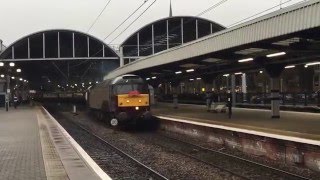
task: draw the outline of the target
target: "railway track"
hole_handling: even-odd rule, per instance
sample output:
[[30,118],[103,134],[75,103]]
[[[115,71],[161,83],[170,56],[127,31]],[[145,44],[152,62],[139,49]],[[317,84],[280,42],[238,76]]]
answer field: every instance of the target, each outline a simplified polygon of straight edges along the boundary
[[249,160],[239,157],[221,152],[216,150],[210,149],[188,142],[165,135],[161,134],[157,134],[158,138],[157,137],[158,141],[153,141],[158,145],[170,149],[188,157],[192,158],[217,168],[221,169],[222,171],[226,171],[234,175],[244,179],[293,179],[306,180],[311,178],[305,177],[286,171]]
[[168,178],[144,164],[115,146],[111,144],[107,141],[98,136],[94,133],[82,126],[74,122],[68,121],[60,121],[59,122],[70,134],[86,151],[91,157],[108,175],[114,179],[142,179],[163,180],[167,180]]

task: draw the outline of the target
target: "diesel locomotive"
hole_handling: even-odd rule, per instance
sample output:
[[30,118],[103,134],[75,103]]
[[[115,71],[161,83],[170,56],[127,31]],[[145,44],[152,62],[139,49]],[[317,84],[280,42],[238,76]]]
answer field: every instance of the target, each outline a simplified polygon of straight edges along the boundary
[[126,123],[131,122],[135,123],[138,121],[148,120],[151,119],[150,106],[150,97],[149,92],[148,85],[141,77],[134,75],[123,75],[116,78],[104,81],[94,86],[88,90],[86,97],[89,108],[96,111],[98,114],[98,118],[106,120],[113,126],[117,126],[121,123]]

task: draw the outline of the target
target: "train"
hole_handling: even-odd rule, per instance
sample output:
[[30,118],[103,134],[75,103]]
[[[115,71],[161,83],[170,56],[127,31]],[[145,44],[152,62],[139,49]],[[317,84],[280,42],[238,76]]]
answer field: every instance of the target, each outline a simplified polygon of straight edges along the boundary
[[115,127],[121,124],[136,123],[139,121],[149,121],[152,117],[150,110],[150,93],[148,84],[141,77],[132,74],[128,74],[117,77],[113,79],[106,80],[89,88],[85,96],[89,109],[97,112],[98,118],[102,120],[106,120],[111,126]]

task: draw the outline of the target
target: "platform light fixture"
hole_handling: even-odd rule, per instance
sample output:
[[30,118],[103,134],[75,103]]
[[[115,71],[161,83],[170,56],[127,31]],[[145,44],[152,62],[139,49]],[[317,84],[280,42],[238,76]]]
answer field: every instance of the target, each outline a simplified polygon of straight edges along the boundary
[[231,75],[227,74],[222,75],[225,77],[229,77]]
[[194,81],[194,79],[189,79],[190,81]]
[[289,65],[291,66],[286,66],[285,69],[289,69],[294,68],[296,67],[293,65]]
[[244,73],[240,72],[236,72],[238,73],[235,73],[235,75],[242,75]]
[[100,83],[98,82],[100,81],[96,81],[96,84]]
[[77,84],[73,85],[77,87]]
[[20,73],[21,71],[21,69],[17,69],[16,72]]
[[259,71],[260,74],[264,73],[262,72],[264,71]]
[[179,71],[175,72],[175,74],[181,74],[182,72],[183,71]]
[[201,80],[201,78],[196,78],[197,80]]
[[281,56],[286,54],[286,52],[278,52],[280,53],[275,53],[267,55],[266,57],[270,57],[268,58],[273,57]]
[[10,78],[14,80],[16,78],[13,76]]
[[15,65],[15,63],[11,62],[9,64],[10,67],[14,67]]
[[2,73],[0,76],[2,78],[4,78],[4,75]]
[[23,81],[23,78],[21,78],[18,80]]
[[4,63],[2,62],[0,62],[0,67],[3,67],[4,65]]
[[320,65],[320,62],[312,62],[314,63],[309,63],[305,65],[305,68],[309,67],[307,66]]
[[152,79],[156,79],[155,75],[153,78],[152,76]]
[[194,69],[189,69],[185,71],[189,73],[190,72],[194,72]]
[[93,84],[91,83],[93,82],[89,82],[89,85]]
[[238,60],[239,63],[247,62],[255,60],[252,58],[248,58],[244,59]]
[[27,80],[24,80],[24,82],[27,82]]

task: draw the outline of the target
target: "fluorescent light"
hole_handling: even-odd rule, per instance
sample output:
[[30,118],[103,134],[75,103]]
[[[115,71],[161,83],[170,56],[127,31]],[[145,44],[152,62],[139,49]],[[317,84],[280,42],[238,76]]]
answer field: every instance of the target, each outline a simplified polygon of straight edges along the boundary
[[21,78],[18,80],[23,81],[23,79]]
[[2,62],[0,62],[0,67],[3,67],[4,65],[4,63]]
[[98,82],[100,81],[96,81],[96,84],[100,83]]
[[93,84],[91,83],[93,82],[89,82],[89,85]]
[[16,64],[12,62],[10,63],[9,64],[10,67],[14,67],[15,65]]
[[155,75],[153,78],[152,76],[152,79],[156,79]]
[[189,69],[187,70],[185,71],[187,72],[194,72],[194,69]]
[[316,65],[320,65],[320,62],[312,62],[314,63],[309,63],[304,66],[306,67]]
[[14,75],[13,77],[12,75],[11,79],[15,79]]
[[229,77],[229,74],[225,74],[222,76],[226,77]]
[[175,74],[181,74],[182,72],[183,71],[179,71],[175,72]]
[[276,53],[267,55],[267,57],[272,57],[281,56],[286,54],[286,52],[278,52],[280,53]]
[[196,78],[197,80],[201,80],[201,78]]
[[241,72],[237,72],[239,73],[235,73],[235,75],[242,75],[244,73]]
[[264,71],[259,71],[260,74],[264,73],[262,72]]
[[74,85],[77,86],[77,84]]
[[146,78],[147,81],[151,79],[150,78]]
[[20,73],[21,71],[21,69],[17,69],[16,72]]
[[285,69],[288,69],[296,67],[293,65],[289,65],[291,66],[286,66]]
[[239,63],[246,62],[253,61],[253,58],[248,58],[246,59],[238,60]]
[[4,75],[2,73],[0,76],[2,78],[4,78]]
[[190,81],[194,81],[194,79],[189,79]]
[[26,82],[26,80],[23,81]]

